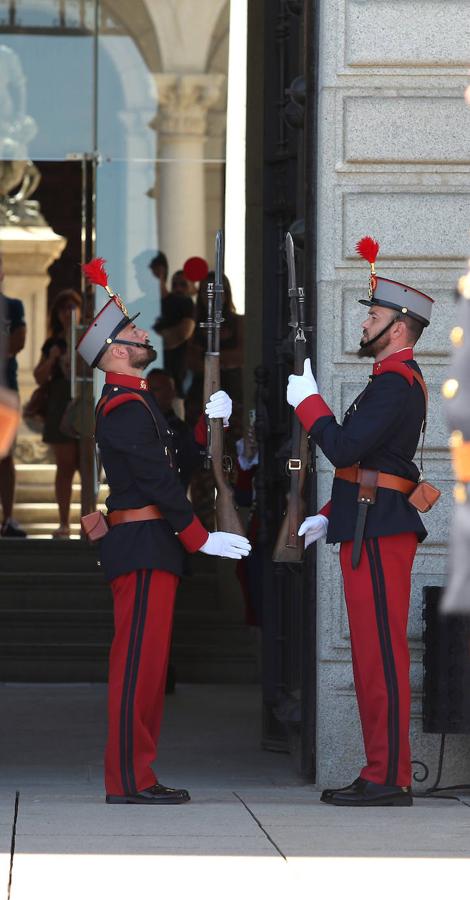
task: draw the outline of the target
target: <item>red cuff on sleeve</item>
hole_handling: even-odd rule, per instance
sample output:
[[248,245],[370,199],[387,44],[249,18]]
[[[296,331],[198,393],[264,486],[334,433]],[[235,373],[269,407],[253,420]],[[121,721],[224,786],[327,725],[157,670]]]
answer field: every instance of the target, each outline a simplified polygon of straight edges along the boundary
[[317,514],[320,514],[324,516],[329,519],[330,517],[332,504],[330,499],[318,512]]
[[201,414],[194,428],[193,432],[195,441],[201,446],[206,447],[207,443],[207,427],[205,415]]
[[308,397],[297,406],[295,410],[297,416],[306,431],[309,432],[318,419],[324,417],[334,417],[334,414],[320,395],[316,394]]
[[183,545],[188,552],[193,553],[200,549],[208,539],[209,533],[204,527],[198,517],[195,515],[191,523],[177,535]]

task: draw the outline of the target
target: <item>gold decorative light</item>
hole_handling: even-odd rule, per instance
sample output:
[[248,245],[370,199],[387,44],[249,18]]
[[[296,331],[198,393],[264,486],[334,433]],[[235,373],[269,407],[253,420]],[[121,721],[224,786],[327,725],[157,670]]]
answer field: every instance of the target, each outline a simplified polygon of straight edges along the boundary
[[450,333],[450,338],[454,346],[462,346],[464,338],[464,329],[460,326],[455,326]]
[[458,379],[450,378],[443,384],[442,389],[442,394],[446,399],[450,399],[454,398],[459,388],[459,384]]
[[463,444],[463,433],[458,430],[454,430],[451,434],[449,440],[449,447],[453,449],[458,447]]
[[463,483],[458,483],[454,486],[453,493],[454,499],[456,503],[461,504],[466,503],[467,499],[467,492],[466,487]]
[[458,289],[460,294],[466,299],[470,299],[470,272],[465,275],[460,277],[458,281]]

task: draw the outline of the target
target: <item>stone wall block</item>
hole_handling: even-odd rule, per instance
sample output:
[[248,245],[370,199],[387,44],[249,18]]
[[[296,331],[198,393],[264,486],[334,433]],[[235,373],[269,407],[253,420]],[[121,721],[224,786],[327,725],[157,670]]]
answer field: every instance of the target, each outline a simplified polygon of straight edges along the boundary
[[357,260],[355,248],[358,238],[365,234],[377,235],[381,242],[380,259],[396,259],[437,261],[441,264],[446,261],[465,261],[469,248],[468,230],[470,202],[470,191],[444,192],[440,190],[392,190],[387,185],[381,190],[343,192],[343,258]]
[[381,0],[340,0],[344,18],[344,64],[348,67],[390,67],[406,69],[427,68],[453,68],[466,66],[470,59],[470,51],[468,39],[468,3],[463,0]]
[[[470,162],[468,131],[470,127],[470,109],[464,105],[461,93],[448,96],[395,96],[387,96],[385,90],[376,90],[372,96],[344,96],[343,101],[343,159],[345,163],[397,163],[404,165],[411,163],[421,166],[425,164],[464,164],[468,166]],[[463,127],[466,117],[467,127]]]

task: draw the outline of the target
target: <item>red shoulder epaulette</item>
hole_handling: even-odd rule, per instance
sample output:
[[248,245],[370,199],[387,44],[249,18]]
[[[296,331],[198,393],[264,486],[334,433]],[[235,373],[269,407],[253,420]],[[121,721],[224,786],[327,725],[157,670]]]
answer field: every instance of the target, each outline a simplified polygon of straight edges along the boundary
[[124,393],[116,395],[103,404],[103,415],[106,416],[113,410],[121,405],[131,401],[137,401],[142,402],[140,396],[134,393]]
[[390,360],[389,362],[386,360],[380,364],[380,370],[375,374],[379,375],[391,372],[398,374],[405,378],[408,382],[410,386],[413,384],[414,379],[413,370],[403,362],[398,360]]

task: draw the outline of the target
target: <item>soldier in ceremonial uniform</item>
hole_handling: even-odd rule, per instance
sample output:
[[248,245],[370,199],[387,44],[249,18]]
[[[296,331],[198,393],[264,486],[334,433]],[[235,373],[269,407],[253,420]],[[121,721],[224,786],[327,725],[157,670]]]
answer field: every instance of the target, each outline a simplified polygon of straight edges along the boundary
[[336,468],[330,502],[316,515],[307,517],[298,532],[305,535],[306,546],[324,535],[328,543],[340,543],[340,558],[350,629],[354,677],[367,761],[358,778],[346,788],[325,790],[320,797],[324,803],[345,806],[412,806],[409,731],[410,706],[409,653],[406,634],[409,606],[412,567],[418,542],[423,541],[427,533],[417,511],[408,498],[418,483],[419,471],[413,462],[426,413],[427,391],[421,372],[413,356],[413,348],[430,319],[433,300],[414,288],[376,275],[374,265],[379,246],[372,238],[364,238],[357,244],[358,253],[369,261],[371,268],[368,299],[359,300],[369,308],[358,355],[375,359],[368,383],[339,424],[319,391],[308,359],[303,376],[290,376],[286,396],[309,435]]
[[[223,532],[208,533],[194,513],[177,473],[177,464],[173,459],[170,429],[141,372],[157,357],[147,333],[137,327],[118,296],[107,286],[107,278],[100,259],[84,267],[88,278],[106,288],[112,298],[98,314],[78,344],[78,351],[88,364],[106,371],[106,382],[97,409],[96,435],[110,490],[107,501],[109,530],[101,542],[101,562],[114,598],[115,633],[111,649],[109,672],[108,733],[105,761],[106,802],[141,804],[184,803],[190,799],[187,790],[167,788],[158,781],[151,766],[156,756],[163,705],[175,592],[183,569],[184,550],[239,559],[249,553],[250,545],[246,538]],[[205,413],[211,418],[229,418],[232,400],[223,392],[216,392],[207,404]]]

